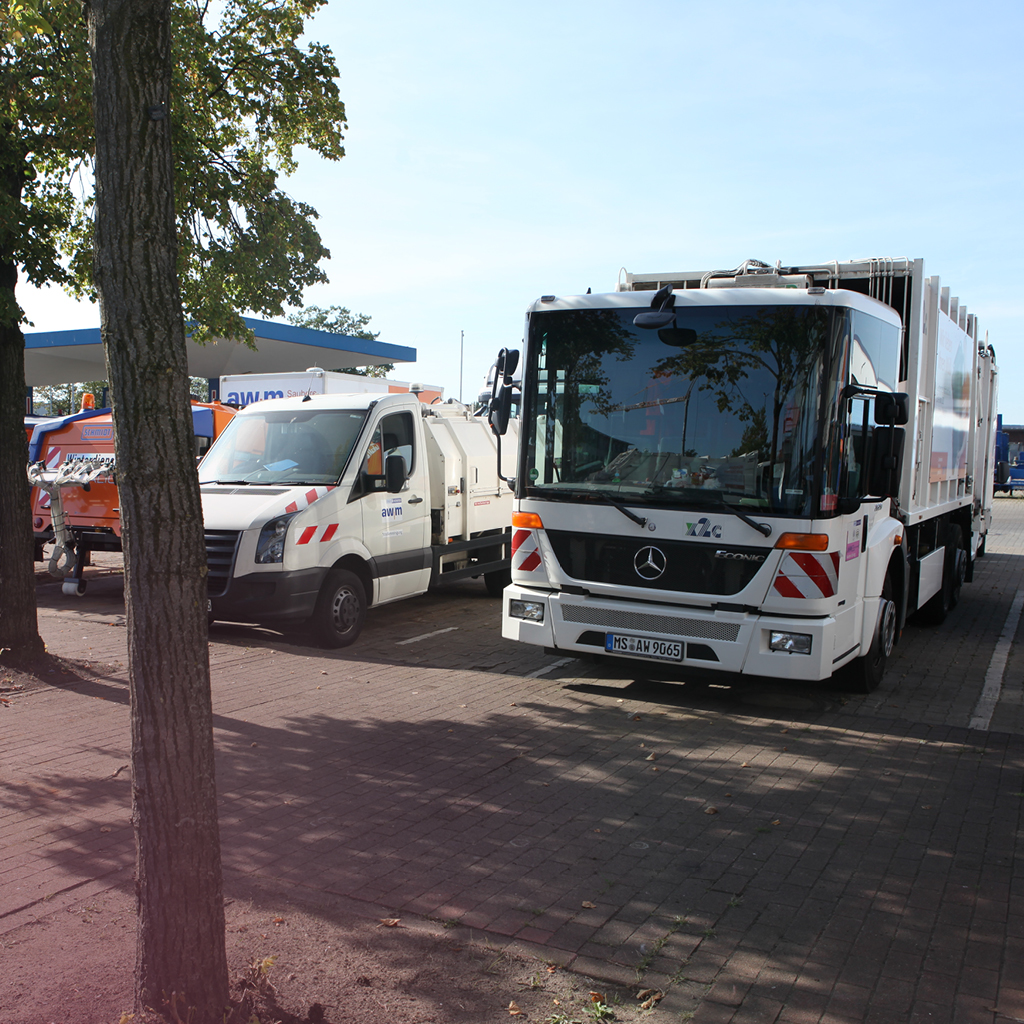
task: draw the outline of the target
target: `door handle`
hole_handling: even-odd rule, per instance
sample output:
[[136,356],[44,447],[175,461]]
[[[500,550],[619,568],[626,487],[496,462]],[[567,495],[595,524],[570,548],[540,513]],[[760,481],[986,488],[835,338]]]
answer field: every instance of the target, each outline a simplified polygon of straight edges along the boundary
[[420,497],[413,497],[407,500],[409,504],[412,504],[420,503],[424,500]]

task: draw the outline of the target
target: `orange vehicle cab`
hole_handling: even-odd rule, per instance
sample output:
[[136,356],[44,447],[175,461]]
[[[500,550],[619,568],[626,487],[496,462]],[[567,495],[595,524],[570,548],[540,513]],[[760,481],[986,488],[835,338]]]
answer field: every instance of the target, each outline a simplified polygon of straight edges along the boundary
[[[43,561],[43,545],[55,543],[49,566],[51,574],[65,579],[64,592],[81,595],[86,590],[81,574],[91,551],[121,551],[121,529],[115,460],[114,433],[111,410],[85,408],[77,414],[25,423],[29,436],[29,474],[36,561]],[[234,410],[219,403],[192,403],[197,458],[201,457],[234,414]]]

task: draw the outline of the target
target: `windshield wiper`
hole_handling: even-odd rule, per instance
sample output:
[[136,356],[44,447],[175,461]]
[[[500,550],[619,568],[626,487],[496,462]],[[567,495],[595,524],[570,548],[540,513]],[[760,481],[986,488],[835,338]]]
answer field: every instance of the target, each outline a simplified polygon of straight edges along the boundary
[[609,492],[597,490],[592,492],[596,496],[602,498],[632,521],[641,527],[647,526],[647,518],[638,515],[621,503]]
[[739,507],[727,502],[723,498],[718,498],[714,501],[723,508],[733,513],[746,524],[759,532],[765,537],[769,537],[772,532],[772,527],[766,523],[759,523],[741,511]]

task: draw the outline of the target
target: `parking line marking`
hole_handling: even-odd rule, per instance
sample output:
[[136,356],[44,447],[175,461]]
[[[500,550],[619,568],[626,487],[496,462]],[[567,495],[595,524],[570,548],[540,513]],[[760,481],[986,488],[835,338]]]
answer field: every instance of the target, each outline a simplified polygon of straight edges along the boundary
[[1002,631],[995,646],[986,675],[982,691],[969,724],[970,729],[987,730],[1001,693],[1003,678],[1009,653],[1024,607],[1024,590],[1017,590]]
[[458,627],[449,627],[441,629],[411,638],[396,642],[396,645],[404,645],[409,644],[445,633],[453,631],[458,629]]
[[536,678],[553,670],[559,668],[576,660],[575,658],[567,657],[527,674],[524,678]]

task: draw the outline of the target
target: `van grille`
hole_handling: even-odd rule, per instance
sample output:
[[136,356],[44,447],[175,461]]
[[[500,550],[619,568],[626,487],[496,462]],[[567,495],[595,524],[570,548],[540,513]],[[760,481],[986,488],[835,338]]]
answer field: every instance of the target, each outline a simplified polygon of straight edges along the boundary
[[232,573],[235,555],[241,531],[213,531],[207,530],[204,535],[207,556],[208,578],[207,576],[208,596],[213,597],[222,596],[227,590]]

